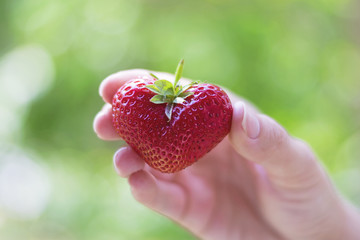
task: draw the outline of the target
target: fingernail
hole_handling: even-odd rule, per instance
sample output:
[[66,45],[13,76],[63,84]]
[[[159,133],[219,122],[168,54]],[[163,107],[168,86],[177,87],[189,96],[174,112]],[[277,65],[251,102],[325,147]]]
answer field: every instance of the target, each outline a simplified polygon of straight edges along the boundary
[[245,106],[243,102],[241,101],[239,101],[235,103],[233,107],[234,115],[236,115],[236,116],[240,123],[241,120],[242,121],[244,113],[244,108]]
[[103,89],[102,85],[104,84],[101,83],[98,90],[99,96],[102,97],[102,94]]
[[252,139],[256,139],[259,136],[260,132],[260,126],[259,121],[256,115],[253,113],[247,110],[247,109],[244,105],[244,115],[242,123],[242,126],[247,136]]

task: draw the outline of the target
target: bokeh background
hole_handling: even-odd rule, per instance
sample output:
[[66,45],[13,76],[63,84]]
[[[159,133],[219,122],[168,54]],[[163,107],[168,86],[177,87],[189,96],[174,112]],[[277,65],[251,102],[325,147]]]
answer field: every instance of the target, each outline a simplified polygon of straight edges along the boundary
[[65,0],[1,0],[0,6],[0,239],[60,240],[183,239],[196,239],[188,233],[165,218],[143,207],[132,199],[126,180],[118,178],[112,167],[112,154],[123,142],[102,142],[92,131],[92,120],[103,103],[98,94],[98,85],[106,76],[117,71],[132,68],[144,68],[173,72],[180,58],[185,58],[184,75],[189,78],[206,80],[226,87],[250,100],[285,126],[290,133],[309,142],[330,172],[333,180],[343,194],[356,205],[360,205],[360,0],[109,0],[98,1]]

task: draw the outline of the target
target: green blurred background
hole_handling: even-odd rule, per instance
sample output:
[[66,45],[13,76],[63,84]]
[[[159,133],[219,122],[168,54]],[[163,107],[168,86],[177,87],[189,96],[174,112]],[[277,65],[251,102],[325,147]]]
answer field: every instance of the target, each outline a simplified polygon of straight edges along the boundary
[[102,142],[92,131],[92,120],[103,103],[98,94],[98,85],[107,75],[123,69],[142,68],[173,72],[180,58],[186,58],[184,77],[206,80],[226,87],[250,100],[286,127],[290,133],[309,142],[322,160],[342,193],[356,205],[360,206],[360,1],[354,0],[174,0],[60,0],[1,0],[0,6],[0,239],[12,240],[25,239],[37,240],[48,239],[63,240],[162,239],[195,239],[191,235],[165,218],[143,207],[132,199],[126,180],[118,178],[112,167],[112,154],[123,142]]

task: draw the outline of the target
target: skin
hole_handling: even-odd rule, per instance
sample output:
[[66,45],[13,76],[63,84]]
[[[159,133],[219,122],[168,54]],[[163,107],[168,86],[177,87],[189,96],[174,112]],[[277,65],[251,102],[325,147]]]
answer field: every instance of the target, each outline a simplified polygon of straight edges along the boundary
[[[360,215],[357,209],[345,201],[334,188],[324,168],[317,159],[310,147],[301,140],[291,137],[281,126],[268,116],[261,114],[249,103],[227,91],[232,101],[234,109],[231,132],[220,144],[195,164],[175,174],[164,174],[149,168],[139,156],[128,146],[120,149],[114,154],[114,166],[119,176],[127,178],[134,198],[141,203],[157,212],[166,216],[185,228],[201,239],[317,239],[360,239]],[[106,103],[103,109],[95,116],[94,129],[99,138],[106,140],[120,140],[112,125],[111,106],[112,99],[118,88],[128,80],[149,74],[149,70],[135,69],[116,73],[110,76],[101,83],[100,94]],[[175,76],[165,73],[158,73],[151,71],[161,78],[172,80]]]

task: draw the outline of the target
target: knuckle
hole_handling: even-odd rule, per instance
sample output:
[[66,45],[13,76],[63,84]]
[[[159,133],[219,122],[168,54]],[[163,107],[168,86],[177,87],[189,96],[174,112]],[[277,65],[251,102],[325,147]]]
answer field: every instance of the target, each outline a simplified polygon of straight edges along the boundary
[[292,139],[292,143],[294,143],[293,151],[294,157],[297,160],[292,161],[292,164],[289,164],[288,169],[291,174],[291,177],[288,176],[289,182],[302,183],[298,186],[302,186],[304,188],[309,189],[313,187],[318,184],[321,180],[321,174],[319,174],[321,170],[315,155],[312,150],[310,146],[305,142],[301,140],[297,139]]
[[285,148],[283,147],[287,144],[289,137],[289,136],[285,129],[279,125],[276,121],[266,116],[265,116],[267,123],[268,121],[267,125],[269,126],[267,130],[265,130],[265,138],[262,145],[262,150],[266,151],[268,153],[273,153],[279,150]]
[[303,157],[303,161],[305,161],[314,164],[316,163],[316,160],[317,158],[311,146],[306,142],[300,139],[296,139],[298,138],[294,139],[294,140],[297,145],[298,150],[299,152]]

